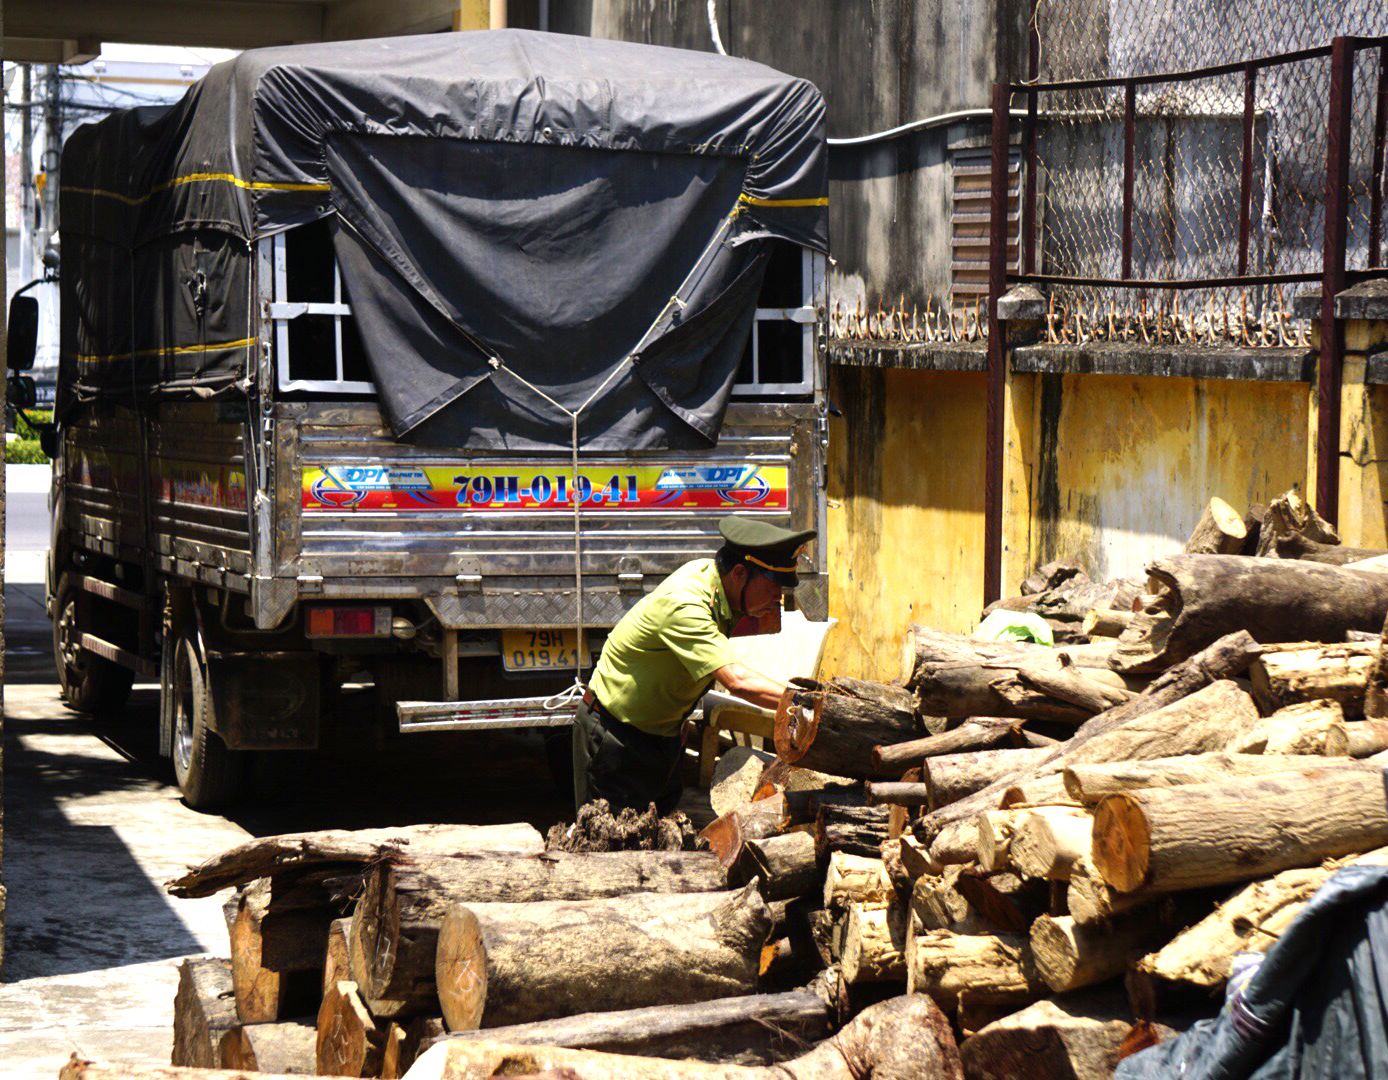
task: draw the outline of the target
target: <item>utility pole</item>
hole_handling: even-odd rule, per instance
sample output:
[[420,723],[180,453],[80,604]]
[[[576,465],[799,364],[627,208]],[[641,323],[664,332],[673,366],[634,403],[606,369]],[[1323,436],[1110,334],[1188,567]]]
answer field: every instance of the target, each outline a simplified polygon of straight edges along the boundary
[[33,161],[32,156],[33,131],[32,112],[32,65],[24,62],[21,66],[22,79],[21,104],[20,191],[20,220],[17,224],[19,235],[19,276],[25,282],[33,277],[34,253]]

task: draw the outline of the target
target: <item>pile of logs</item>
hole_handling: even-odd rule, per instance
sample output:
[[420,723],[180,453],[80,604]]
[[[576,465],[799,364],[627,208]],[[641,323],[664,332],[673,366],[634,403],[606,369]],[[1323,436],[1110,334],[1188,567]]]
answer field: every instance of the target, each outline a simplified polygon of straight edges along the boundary
[[948,1077],[1108,1078],[1120,1059],[1217,1010],[1236,954],[1265,950],[1339,866],[1388,860],[1388,577],[1379,551],[1351,550],[1293,493],[1243,513],[1212,499],[1184,552],[1154,560],[1144,580],[1096,584],[1075,567],[1045,566],[1002,608],[1041,615],[1054,629],[1057,647],[910,628],[898,682],[805,681],[786,692],[775,719],[774,752],[738,747],[723,756],[710,802],[722,814],[701,835],[707,851],[549,852],[530,825],[434,826],[250,840],[170,883],[175,896],[202,896],[229,889],[230,958],[186,961],[175,1006],[174,1064],[284,1074],[434,1078],[527,1075],[589,1080]]

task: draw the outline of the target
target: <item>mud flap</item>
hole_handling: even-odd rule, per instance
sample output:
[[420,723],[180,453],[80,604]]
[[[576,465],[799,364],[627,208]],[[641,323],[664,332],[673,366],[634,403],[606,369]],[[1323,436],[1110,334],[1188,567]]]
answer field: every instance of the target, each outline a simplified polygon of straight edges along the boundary
[[208,652],[207,657],[213,728],[231,750],[318,749],[321,694],[320,656],[312,652]]

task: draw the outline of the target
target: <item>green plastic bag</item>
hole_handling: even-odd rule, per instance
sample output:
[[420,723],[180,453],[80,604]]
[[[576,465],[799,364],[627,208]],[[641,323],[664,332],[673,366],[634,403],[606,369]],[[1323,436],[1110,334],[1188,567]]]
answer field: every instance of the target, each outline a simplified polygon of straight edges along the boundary
[[1048,623],[1041,617],[1032,613],[996,609],[983,620],[974,633],[975,638],[991,641],[1028,641],[1050,646],[1054,645],[1053,633]]

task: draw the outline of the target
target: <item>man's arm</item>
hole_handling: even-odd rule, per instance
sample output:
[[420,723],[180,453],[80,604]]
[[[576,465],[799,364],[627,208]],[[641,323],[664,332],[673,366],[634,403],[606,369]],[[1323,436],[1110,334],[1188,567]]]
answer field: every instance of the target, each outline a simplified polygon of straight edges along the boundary
[[715,673],[717,680],[731,693],[753,704],[772,710],[776,709],[787,686],[739,662],[732,662],[718,669]]

